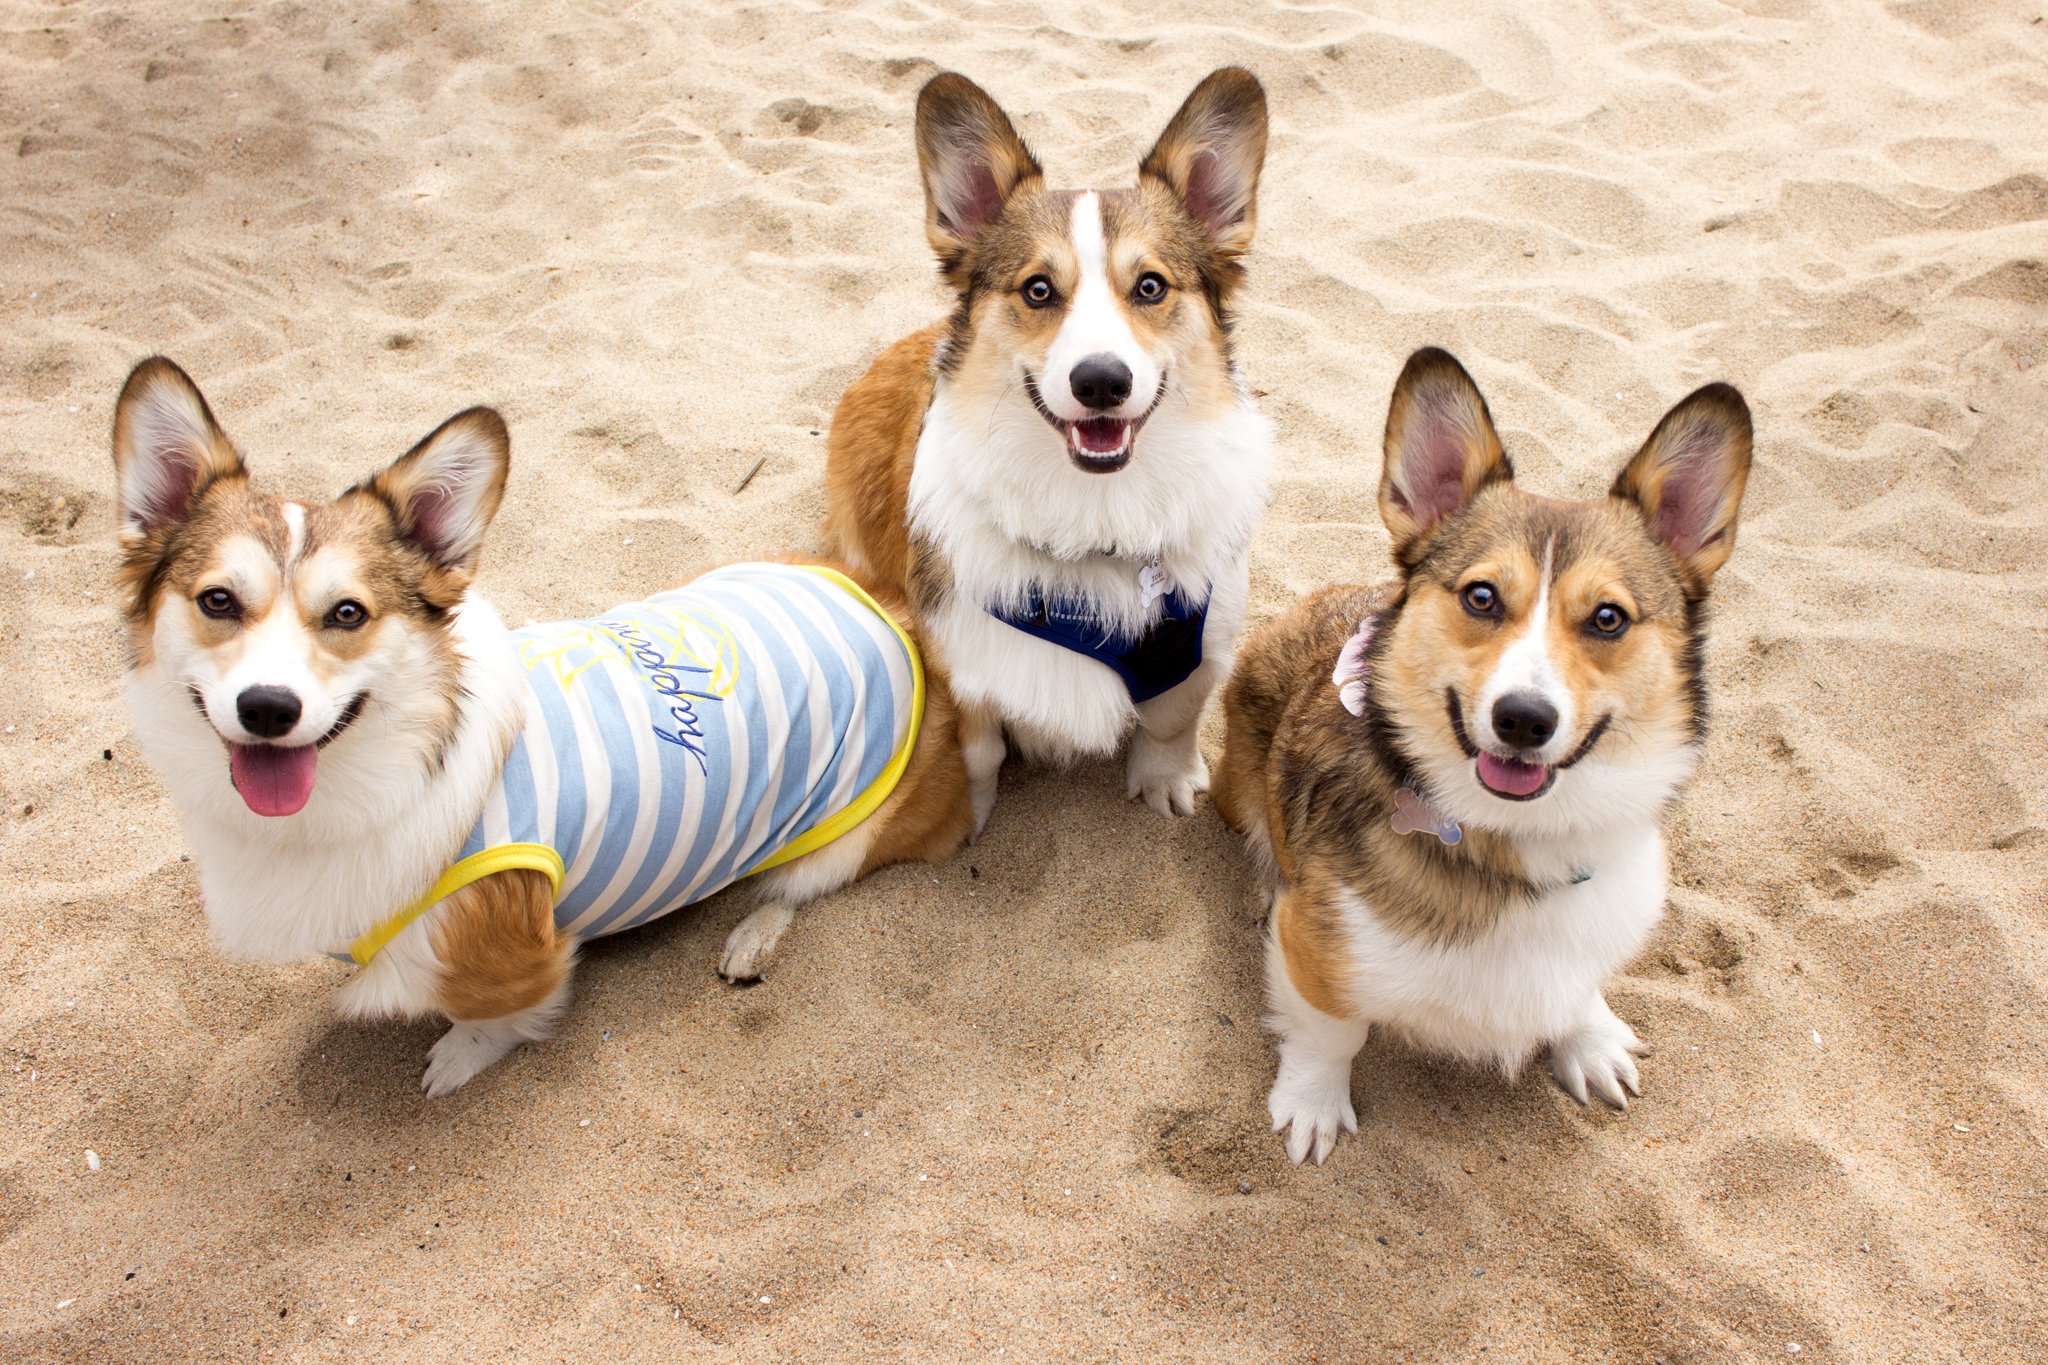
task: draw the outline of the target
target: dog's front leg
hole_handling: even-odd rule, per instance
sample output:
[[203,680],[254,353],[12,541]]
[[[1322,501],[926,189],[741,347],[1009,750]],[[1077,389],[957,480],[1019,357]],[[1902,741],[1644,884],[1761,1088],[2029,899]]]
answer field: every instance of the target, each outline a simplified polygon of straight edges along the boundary
[[440,968],[436,1006],[451,1020],[450,1030],[432,1047],[421,1085],[432,1096],[451,1092],[524,1042],[546,1037],[568,999],[574,944],[555,933],[551,884],[543,873],[518,868],[485,877],[447,898],[413,931],[428,931]]
[[1634,1059],[1648,1050],[1629,1025],[1616,1015],[1597,991],[1585,1003],[1577,1027],[1550,1042],[1550,1067],[1557,1084],[1582,1105],[1587,1105],[1591,1097],[1616,1110],[1627,1110],[1629,1095],[1641,1095],[1638,1069]]
[[[1330,957],[1333,948],[1317,925],[1329,918],[1323,906],[1297,888],[1280,893],[1265,948],[1269,1028],[1277,1034],[1279,1063],[1268,1101],[1273,1131],[1284,1134],[1287,1156],[1297,1164],[1309,1158],[1323,1164],[1342,1134],[1358,1132],[1357,1115],[1350,1096],[1351,1063],[1370,1035],[1367,1021],[1332,1011],[1347,1009],[1332,987],[1339,964]],[[1304,992],[1304,981],[1321,1002],[1312,1002]]]
[[1196,797],[1209,789],[1210,775],[1199,748],[1199,720],[1208,696],[1228,673],[1228,660],[1207,659],[1184,683],[1138,706],[1139,728],[1132,742],[1127,765],[1127,797],[1141,799],[1158,813],[1181,817],[1193,813]]
[[998,775],[1008,752],[1000,715],[990,706],[963,703],[959,710],[959,729],[962,758],[966,769],[973,820],[968,842],[973,842],[979,838],[992,812],[997,793]]

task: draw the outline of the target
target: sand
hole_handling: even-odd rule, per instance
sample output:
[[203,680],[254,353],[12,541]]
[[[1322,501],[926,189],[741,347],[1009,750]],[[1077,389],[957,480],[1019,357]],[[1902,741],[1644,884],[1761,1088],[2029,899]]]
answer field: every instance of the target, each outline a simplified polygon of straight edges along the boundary
[[[1676,0],[1565,5],[1026,4],[542,5],[517,13],[375,1],[349,5],[0,5],[0,713],[0,1356],[17,1359],[1177,1359],[2022,1360],[2040,1349],[2048,1200],[2048,976],[2043,429],[2048,423],[2048,27],[2031,1]],[[1449,345],[1478,376],[1529,487],[1594,494],[1672,401],[1709,378],[1735,381],[1757,412],[1757,463],[1709,654],[1717,717],[1704,771],[1671,819],[1675,875],[1666,925],[1610,996],[1656,1050],[1627,1116],[1579,1110],[1536,1067],[1512,1085],[1375,1040],[1354,1076],[1362,1130],[1322,1168],[1290,1168],[1266,1126],[1254,888],[1214,812],[1173,823],[1124,803],[1114,767],[1009,772],[986,840],[939,869],[894,869],[803,915],[764,985],[731,989],[712,970],[738,894],[589,950],[563,1031],[437,1103],[415,1085],[434,1027],[337,1024],[332,963],[238,964],[213,951],[171,807],[128,734],[114,609],[109,409],[127,367],[157,349],[187,365],[272,489],[318,497],[383,464],[453,410],[490,401],[512,422],[516,468],[481,583],[513,622],[593,612],[719,561],[817,544],[825,427],[837,397],[884,343],[944,309],[923,239],[908,120],[917,86],[941,66],[967,70],[1017,113],[1058,184],[1121,183],[1195,79],[1226,60],[1251,64],[1269,86],[1275,124],[1240,354],[1283,438],[1274,503],[1253,551],[1255,620],[1326,580],[1379,576],[1388,548],[1370,501],[1389,384],[1412,347]]]

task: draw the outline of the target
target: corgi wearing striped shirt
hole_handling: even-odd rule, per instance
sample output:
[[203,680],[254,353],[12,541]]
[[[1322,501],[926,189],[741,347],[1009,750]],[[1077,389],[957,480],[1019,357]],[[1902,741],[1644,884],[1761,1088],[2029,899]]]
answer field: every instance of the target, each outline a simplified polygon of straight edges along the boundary
[[423,1088],[445,1095],[525,1041],[542,1037],[565,1006],[576,943],[643,923],[751,876],[761,903],[728,936],[719,970],[734,982],[758,978],[797,907],[894,861],[947,858],[967,837],[972,817],[951,694],[899,596],[835,564],[737,564],[593,619],[510,630],[470,585],[509,470],[509,436],[497,413],[478,407],[454,416],[385,470],[321,506],[262,495],[196,385],[160,356],[136,367],[117,402],[114,436],[129,663],[125,688],[140,746],[168,787],[196,856],[207,917],[224,951],[268,960],[325,952],[356,965],[338,1000],[349,1017],[445,1015],[452,1027],[432,1048]]

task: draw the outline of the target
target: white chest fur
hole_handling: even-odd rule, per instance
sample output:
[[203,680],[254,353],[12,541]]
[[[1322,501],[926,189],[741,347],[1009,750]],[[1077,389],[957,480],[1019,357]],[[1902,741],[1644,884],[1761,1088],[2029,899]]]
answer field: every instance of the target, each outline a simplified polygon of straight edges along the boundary
[[1661,832],[1653,826],[1631,828],[1567,845],[1551,843],[1526,855],[1532,877],[1563,882],[1578,868],[1591,868],[1589,881],[1561,885],[1509,915],[1476,941],[1447,946],[1417,942],[1388,928],[1362,899],[1346,891],[1343,905],[1351,952],[1353,995],[1360,1018],[1402,1031],[1424,1046],[1516,1071],[1537,1047],[1570,1031],[1585,1016],[1587,1001],[1640,950],[1661,916],[1667,890],[1667,860]]
[[1169,398],[1146,426],[1129,467],[1110,475],[1086,473],[1071,465],[1059,436],[1025,403],[966,404],[951,385],[941,382],[927,415],[910,482],[910,521],[913,533],[942,552],[953,577],[953,596],[926,620],[961,699],[993,706],[1025,745],[1047,758],[1113,752],[1138,714],[1121,680],[1102,664],[1017,630],[989,614],[989,607],[1020,608],[1033,591],[1087,603],[1109,631],[1132,631],[1148,623],[1156,610],[1139,577],[1154,557],[1174,585],[1213,593],[1207,634],[1226,657],[1242,619],[1249,540],[1265,504],[1272,430],[1249,402],[1198,417]]

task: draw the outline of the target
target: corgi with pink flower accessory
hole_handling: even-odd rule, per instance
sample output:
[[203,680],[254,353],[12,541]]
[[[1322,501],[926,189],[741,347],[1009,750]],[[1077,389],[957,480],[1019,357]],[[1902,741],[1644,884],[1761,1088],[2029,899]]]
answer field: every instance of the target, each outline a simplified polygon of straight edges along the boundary
[[1641,1040],[1604,1000],[1605,984],[1639,951],[1661,916],[1668,882],[1661,818],[1695,769],[1705,740],[1704,621],[1710,582],[1731,553],[1753,445],[1749,409],[1733,387],[1709,384],[1674,406],[1600,499],[1567,503],[1521,491],[1479,388],[1450,354],[1429,348],[1409,358],[1390,403],[1379,503],[1400,576],[1381,586],[1332,587],[1310,596],[1251,639],[1225,692],[1227,743],[1214,796],[1220,813],[1243,833],[1273,895],[1265,968],[1280,1062],[1268,1109],[1291,1160],[1326,1160],[1341,1133],[1357,1131],[1350,1066],[1375,1024],[1419,1045],[1516,1073],[1539,1048],[1567,1093],[1623,1109],[1640,1088]]

